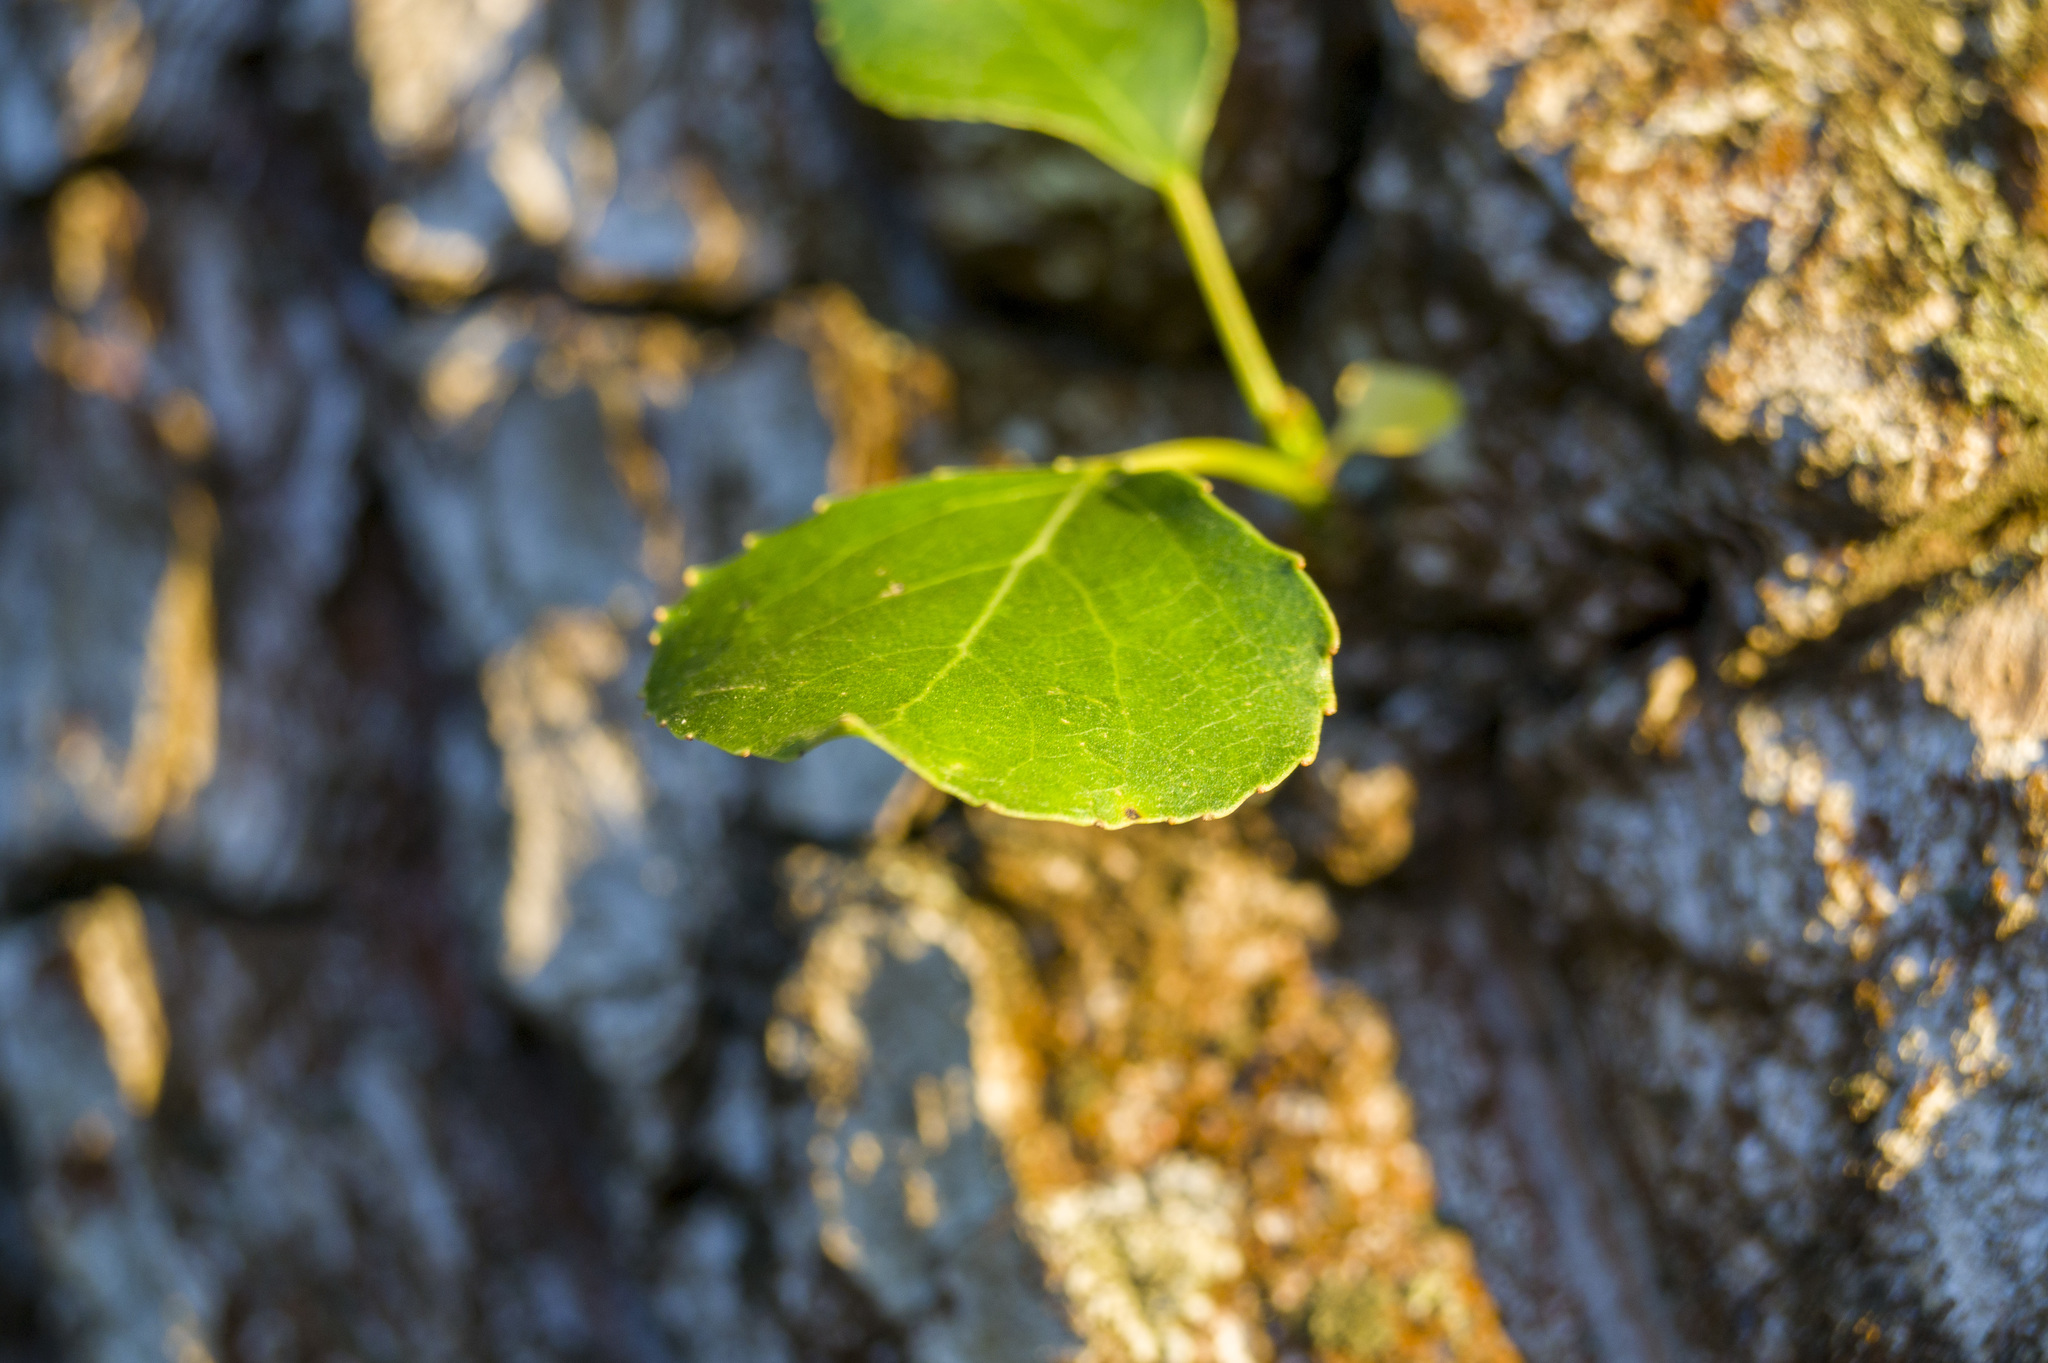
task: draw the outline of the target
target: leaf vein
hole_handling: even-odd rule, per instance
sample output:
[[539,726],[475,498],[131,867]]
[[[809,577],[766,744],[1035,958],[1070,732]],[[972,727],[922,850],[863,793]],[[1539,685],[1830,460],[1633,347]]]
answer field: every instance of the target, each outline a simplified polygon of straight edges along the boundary
[[1014,558],[986,604],[949,658],[918,693],[898,707],[886,722],[893,726],[910,710],[930,696],[937,687],[966,657],[1029,563],[1045,555],[1053,540],[1085,496],[1100,480],[1096,475],[1078,479],[1073,489],[1057,505],[1032,541]]

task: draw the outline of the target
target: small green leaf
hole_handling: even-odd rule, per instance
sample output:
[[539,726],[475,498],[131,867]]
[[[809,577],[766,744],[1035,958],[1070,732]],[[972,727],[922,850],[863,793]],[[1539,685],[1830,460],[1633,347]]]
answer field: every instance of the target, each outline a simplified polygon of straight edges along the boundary
[[1342,371],[1335,390],[1342,411],[1330,438],[1331,453],[1338,458],[1360,452],[1389,456],[1413,455],[1444,435],[1463,419],[1463,402],[1456,385],[1437,371],[1407,365],[1354,363]]
[[818,0],[820,38],[843,79],[861,98],[896,116],[990,122],[1047,133],[1080,145],[1132,178],[1156,188],[1171,171],[1197,172],[1235,49],[1235,20],[1232,0]]
[[1295,556],[1271,544],[1183,473],[1076,469],[985,472],[896,484],[836,504],[708,572],[664,620],[646,694],[651,713],[673,732],[740,753],[788,758],[846,733],[869,738],[944,790],[1014,815],[1113,825],[1225,813],[1315,754],[1323,715],[1334,708],[1330,663],[1336,624]]

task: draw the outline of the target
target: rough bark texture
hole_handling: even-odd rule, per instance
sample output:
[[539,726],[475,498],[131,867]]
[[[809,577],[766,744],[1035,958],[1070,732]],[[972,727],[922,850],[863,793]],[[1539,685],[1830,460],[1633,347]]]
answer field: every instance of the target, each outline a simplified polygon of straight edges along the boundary
[[2048,455],[2047,16],[2025,2],[1243,0],[1244,47],[1209,170],[1222,226],[1292,377],[1318,395],[1355,359],[1436,364],[1465,388],[1468,426],[1411,463],[1356,463],[1328,519],[1246,509],[1307,552],[1341,619],[1340,704],[1317,765],[1227,825],[1113,835],[1009,823],[934,805],[873,750],[842,742],[782,768],[671,741],[639,714],[649,612],[699,563],[841,491],[939,463],[1033,459],[1248,428],[1157,207],[1076,152],[1006,131],[887,124],[834,86],[800,0],[33,0],[0,10],[0,1363],[424,1358],[1365,1363],[1369,1360],[2022,1360],[2048,1335],[2048,977],[2036,902],[2048,877]]

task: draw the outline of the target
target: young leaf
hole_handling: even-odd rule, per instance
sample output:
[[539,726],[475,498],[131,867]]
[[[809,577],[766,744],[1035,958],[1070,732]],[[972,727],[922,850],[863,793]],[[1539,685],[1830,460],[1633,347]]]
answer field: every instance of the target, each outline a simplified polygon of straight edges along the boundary
[[1330,438],[1331,453],[1337,457],[1362,452],[1386,456],[1402,456],[1417,453],[1456,426],[1463,416],[1463,402],[1457,387],[1441,373],[1425,368],[1403,365],[1356,362],[1346,367],[1337,382],[1336,395],[1342,411]]
[[866,736],[946,791],[1015,815],[1114,825],[1225,813],[1315,754],[1323,715],[1334,708],[1330,663],[1337,632],[1328,608],[1293,556],[1271,544],[1184,473],[1079,469],[984,472],[897,484],[842,501],[700,576],[696,588],[666,616],[646,692],[651,713],[673,732],[740,753],[788,758],[843,734]]
[[1236,45],[1232,0],[818,0],[820,38],[846,84],[864,100],[896,116],[989,122],[1044,132],[1078,144],[1130,177],[1155,188],[1174,170],[1196,174]]

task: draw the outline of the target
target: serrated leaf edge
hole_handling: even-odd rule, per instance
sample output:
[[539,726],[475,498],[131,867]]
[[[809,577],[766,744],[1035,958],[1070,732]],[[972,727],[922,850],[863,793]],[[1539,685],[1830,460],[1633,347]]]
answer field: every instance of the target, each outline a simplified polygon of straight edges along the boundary
[[[923,767],[864,718],[850,713],[841,715],[832,726],[796,743],[783,754],[759,754],[774,760],[789,760],[843,737],[858,737],[873,744],[939,790],[968,803],[1007,816],[1113,830],[1143,823],[1177,824],[1228,817],[1252,797],[1275,790],[1297,768],[1312,765],[1320,751],[1321,724],[1312,732],[1307,753],[1266,782],[1255,786],[1227,807],[1178,817],[1100,820],[1014,808],[997,801],[974,796]],[[1143,474],[1125,474],[1107,465],[1086,470],[1087,476],[1077,480],[1075,494],[1101,484],[1108,476],[1171,476],[1192,484],[1203,503],[1246,532],[1254,543],[1282,559],[1299,576],[1320,609],[1329,642],[1316,668],[1324,717],[1333,716],[1337,709],[1332,661],[1340,645],[1340,628],[1326,599],[1305,569],[1304,556],[1273,543],[1244,517],[1214,496],[1208,481],[1174,470],[1153,470]],[[692,590],[699,590],[774,536],[754,535],[741,553],[715,565],[690,567],[685,577]],[[945,467],[917,481],[948,481],[980,471]],[[650,711],[650,717],[676,737],[697,742],[694,733],[679,733]],[[1031,547],[1042,553],[1051,536],[1043,528]],[[1006,586],[1028,559],[1021,553],[1006,576]],[[1002,598],[999,591],[976,625],[983,623]],[[819,516],[843,503],[841,499],[818,499],[826,504]],[[674,608],[662,607],[659,622],[664,625]],[[1065,505],[1069,512],[1079,499],[1071,492]],[[658,649],[661,631],[658,626],[651,640]],[[1047,528],[1056,532],[1057,524],[1049,517]],[[749,750],[734,755],[757,756]]]

